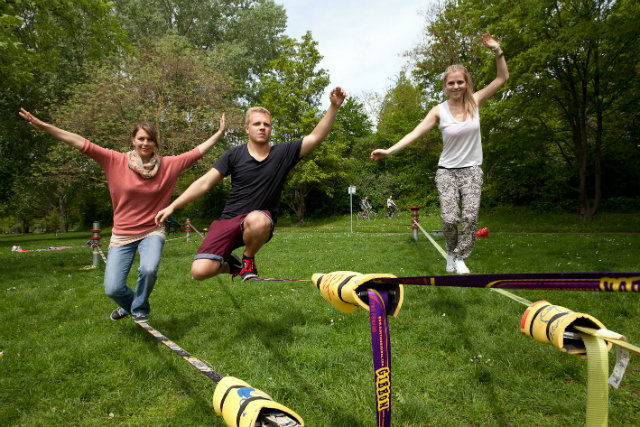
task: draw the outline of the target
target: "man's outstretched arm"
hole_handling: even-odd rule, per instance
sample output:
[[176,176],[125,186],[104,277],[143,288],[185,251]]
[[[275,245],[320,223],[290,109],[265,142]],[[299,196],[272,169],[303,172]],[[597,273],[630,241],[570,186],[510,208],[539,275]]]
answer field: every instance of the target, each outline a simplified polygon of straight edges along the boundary
[[331,130],[339,108],[348,94],[340,87],[338,86],[331,91],[330,96],[331,103],[326,113],[311,133],[303,138],[300,153],[300,157],[304,157],[320,144],[327,136]]
[[218,182],[223,179],[223,175],[215,168],[211,168],[208,172],[195,181],[175,200],[167,207],[158,212],[155,218],[156,225],[159,226],[163,225],[164,221],[176,210],[190,202],[195,200],[203,195]]

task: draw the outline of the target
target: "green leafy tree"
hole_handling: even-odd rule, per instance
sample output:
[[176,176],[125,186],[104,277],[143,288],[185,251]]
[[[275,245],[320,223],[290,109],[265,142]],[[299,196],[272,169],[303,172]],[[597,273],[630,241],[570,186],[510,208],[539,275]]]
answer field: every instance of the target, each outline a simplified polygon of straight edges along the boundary
[[348,212],[349,202],[348,187],[354,183],[353,175],[356,170],[354,159],[350,157],[351,150],[357,140],[367,138],[372,134],[372,124],[366,112],[363,104],[355,97],[348,97],[341,106],[331,132],[324,143],[318,149],[317,160],[321,169],[330,174],[327,178],[313,187],[306,200],[306,205],[309,211],[317,215],[332,215],[340,212],[344,213]]
[[257,79],[267,68],[269,62],[278,56],[283,32],[286,27],[286,14],[283,7],[272,0],[114,0],[116,15],[132,39],[151,38],[158,39],[167,34],[183,36],[195,47],[207,51],[212,58],[219,57],[224,60],[224,66],[233,78],[246,84],[236,87],[243,96],[252,96],[253,88]]
[[[506,20],[501,23],[509,33],[509,42],[517,51],[513,69],[518,78],[520,94],[534,100],[521,112],[526,116],[545,118],[551,113],[562,120],[548,120],[549,126],[539,120],[539,126],[553,131],[554,135],[564,135],[554,138],[557,153],[574,172],[580,218],[586,221],[595,215],[603,195],[603,153],[622,136],[615,128],[607,125],[612,122],[624,126],[634,117],[625,114],[625,119],[619,121],[620,113],[634,111],[637,119],[637,103],[629,98],[629,93],[637,92],[640,63],[637,55],[630,53],[640,48],[640,28],[636,25],[627,25],[640,19],[640,3],[622,0],[613,2],[591,1],[544,2],[545,8],[536,12],[521,8],[514,8]],[[516,19],[526,22],[529,30],[540,35],[539,40],[533,40],[510,25]]]
[[[379,162],[370,162],[365,166],[370,172],[366,175],[361,175],[360,186],[370,198],[381,205],[391,193],[397,200],[404,200],[413,204],[418,203],[423,204],[426,197],[436,191],[432,179],[442,145],[438,130],[434,129],[396,155]],[[381,105],[377,128],[376,147],[372,147],[366,155],[367,160],[371,151],[376,148],[391,146],[416,127],[424,118],[432,105],[427,105],[431,100],[402,72],[398,76],[393,87],[387,91]]]
[[44,146],[41,136],[36,136],[16,115],[21,106],[37,111],[46,120],[49,104],[65,99],[68,86],[87,78],[86,65],[115,52],[130,52],[125,34],[111,13],[111,3],[101,0],[29,0],[24,1],[8,1],[0,3],[0,101],[0,180],[3,184],[0,188],[0,203],[5,201],[4,209],[12,210],[9,199],[13,196],[18,198],[24,195],[15,185],[22,180],[31,163],[43,156]]
[[[317,67],[322,58],[317,49],[317,44],[309,32],[302,37],[301,42],[288,38],[284,40],[282,54],[270,63],[270,70],[262,78],[258,86],[262,104],[273,114],[273,131],[272,138],[275,143],[295,140],[309,134],[320,119],[320,98],[324,89],[330,83],[326,70]],[[321,187],[326,194],[331,194],[332,190],[329,184],[338,175],[343,174],[334,163],[340,160],[338,147],[326,141],[309,155],[291,172],[283,193],[283,199],[294,211],[299,221],[302,221],[306,212],[306,199],[313,187]]]
[[[142,121],[151,122],[158,130],[161,155],[173,155],[190,150],[213,134],[219,125],[220,115],[226,111],[230,123],[238,123],[240,119],[231,101],[233,90],[222,70],[212,65],[211,61],[200,50],[192,48],[185,39],[177,36],[169,36],[157,41],[146,40],[136,46],[139,53],[138,57],[119,58],[111,63],[93,68],[93,81],[74,86],[70,99],[53,112],[53,123],[61,127],[84,136],[104,147],[124,152],[131,150],[130,133],[136,123]],[[65,225],[66,211],[65,207],[71,190],[81,182],[104,186],[103,173],[97,164],[86,156],[62,143],[51,144],[46,159],[32,169],[32,173],[41,176],[42,180],[56,189],[61,217],[61,227]],[[191,173],[200,175],[224,149],[223,145],[213,148]]]
[[[510,2],[505,1],[493,2],[490,8],[481,0],[450,2],[427,29],[430,42],[417,50],[419,67],[416,74],[428,87],[436,84],[435,66],[449,42],[465,52],[459,57],[478,79],[478,88],[495,74],[492,58],[475,55],[473,46],[465,47],[459,40],[480,35],[478,29],[485,28],[500,39],[507,56],[511,77],[503,96],[492,99],[483,113],[483,138],[489,153],[500,154],[501,163],[494,163],[488,173],[504,174],[503,184],[508,184],[507,175],[511,177],[510,190],[519,195],[533,187],[533,194],[555,191],[565,194],[557,180],[560,175],[565,178],[564,187],[573,189],[581,220],[588,220],[596,213],[603,196],[604,173],[619,174],[621,166],[605,168],[602,159],[616,157],[612,150],[624,140],[628,148],[621,150],[637,158],[638,153],[634,151],[633,129],[637,128],[638,108],[633,94],[638,94],[639,59],[636,53],[640,45],[640,27],[629,24],[640,19],[640,5],[637,1],[557,0]],[[543,165],[561,172],[545,176],[535,173]],[[528,184],[526,176],[533,172],[535,177]],[[513,181],[514,176],[524,179],[517,183]]]

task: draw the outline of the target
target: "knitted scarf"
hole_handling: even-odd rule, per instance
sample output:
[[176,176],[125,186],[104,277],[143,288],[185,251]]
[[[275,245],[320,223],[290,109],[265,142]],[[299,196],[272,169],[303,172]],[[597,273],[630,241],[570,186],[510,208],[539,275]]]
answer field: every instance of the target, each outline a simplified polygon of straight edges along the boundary
[[130,169],[140,174],[143,178],[148,179],[153,178],[156,174],[159,168],[161,159],[156,153],[153,153],[148,163],[144,163],[140,156],[135,149],[127,152],[128,161],[128,165]]

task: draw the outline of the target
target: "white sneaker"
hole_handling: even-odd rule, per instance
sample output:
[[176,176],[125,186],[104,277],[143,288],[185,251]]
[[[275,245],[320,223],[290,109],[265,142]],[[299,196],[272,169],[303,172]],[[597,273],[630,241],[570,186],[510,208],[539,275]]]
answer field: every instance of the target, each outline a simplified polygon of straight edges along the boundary
[[463,259],[456,259],[455,262],[455,270],[457,274],[462,275],[466,274],[470,274],[470,270],[469,269],[466,265]]
[[453,253],[448,253],[447,256],[446,267],[446,271],[450,273],[452,273],[456,271],[455,262],[455,257]]

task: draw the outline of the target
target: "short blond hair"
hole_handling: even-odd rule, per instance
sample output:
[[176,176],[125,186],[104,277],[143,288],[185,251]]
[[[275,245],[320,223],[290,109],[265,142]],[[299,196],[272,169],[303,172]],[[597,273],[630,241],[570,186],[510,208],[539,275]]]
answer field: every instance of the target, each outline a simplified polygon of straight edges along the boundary
[[272,116],[270,112],[266,108],[258,106],[255,107],[252,107],[247,110],[245,116],[245,124],[248,125],[249,123],[250,116],[254,113],[263,113],[268,115],[271,120]]

